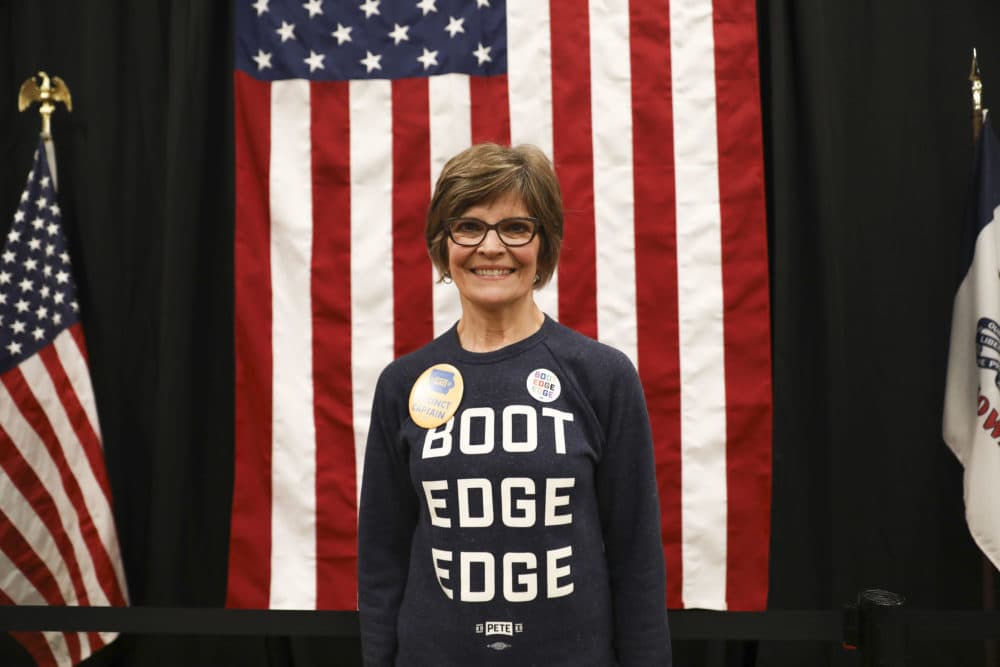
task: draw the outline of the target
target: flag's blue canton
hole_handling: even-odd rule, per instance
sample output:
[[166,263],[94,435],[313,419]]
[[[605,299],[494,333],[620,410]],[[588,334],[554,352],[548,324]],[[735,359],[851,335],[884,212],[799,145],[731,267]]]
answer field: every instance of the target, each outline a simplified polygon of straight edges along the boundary
[[507,67],[506,0],[236,0],[236,67],[258,79],[271,81],[289,79],[336,80],[423,77],[449,73],[492,75],[506,73]]
[[0,373],[5,372],[52,342],[59,332],[78,321],[78,308],[67,245],[59,220],[61,215],[47,162],[44,144],[40,141],[28,179],[0,256]]
[[1000,203],[1000,145],[992,128],[992,114],[988,114],[984,121],[976,148],[977,156],[973,187],[976,188],[973,200],[976,204],[969,210],[965,236],[962,247],[961,280],[972,264],[976,239],[982,230],[995,219],[995,211]]

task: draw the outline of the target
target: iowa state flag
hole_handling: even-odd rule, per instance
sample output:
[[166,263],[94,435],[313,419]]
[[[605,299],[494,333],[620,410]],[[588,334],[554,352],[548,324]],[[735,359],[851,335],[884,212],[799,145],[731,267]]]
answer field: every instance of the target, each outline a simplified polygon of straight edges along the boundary
[[755,7],[754,0],[392,0],[239,0],[235,6],[236,223],[235,244],[236,459],[227,604],[238,607],[356,609],[356,502],[372,397],[380,369],[449,328],[461,314],[455,286],[437,284],[423,238],[424,219],[435,180],[446,159],[475,142],[532,143],[552,157],[564,196],[565,236],[558,274],[535,298],[550,317],[624,351],[637,365],[645,390],[654,435],[670,606],[760,610],[766,606],[771,476],[771,393],[767,255]]
[[976,193],[967,225],[967,237],[963,249],[963,278],[954,300],[943,422],[943,438],[964,467],[964,492],[967,523],[975,541],[996,567],[1000,568],[1000,148],[987,116],[977,146]]

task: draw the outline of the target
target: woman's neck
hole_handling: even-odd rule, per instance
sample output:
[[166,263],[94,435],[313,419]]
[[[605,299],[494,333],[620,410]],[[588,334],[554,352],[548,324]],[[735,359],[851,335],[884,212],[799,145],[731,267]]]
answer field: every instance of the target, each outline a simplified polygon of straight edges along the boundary
[[486,352],[493,351],[527,338],[539,330],[544,322],[544,315],[533,300],[516,309],[504,309],[497,311],[485,311],[464,306],[462,316],[457,326],[457,331],[462,348],[474,352]]

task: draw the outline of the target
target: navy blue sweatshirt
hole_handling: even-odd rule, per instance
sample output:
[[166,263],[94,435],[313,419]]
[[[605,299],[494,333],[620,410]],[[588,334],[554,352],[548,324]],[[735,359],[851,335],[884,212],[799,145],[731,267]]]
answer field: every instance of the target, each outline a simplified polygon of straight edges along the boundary
[[[546,318],[538,333],[495,352],[475,353],[462,349],[454,327],[428,345],[391,363],[382,373],[376,388],[365,458],[359,522],[359,604],[364,661],[367,666],[534,665],[549,667],[670,666],[671,652],[665,605],[665,574],[651,436],[643,393],[636,371],[625,355]],[[409,414],[410,389],[425,370],[442,362],[456,367],[464,380],[464,395],[453,418],[433,430],[418,427]]]

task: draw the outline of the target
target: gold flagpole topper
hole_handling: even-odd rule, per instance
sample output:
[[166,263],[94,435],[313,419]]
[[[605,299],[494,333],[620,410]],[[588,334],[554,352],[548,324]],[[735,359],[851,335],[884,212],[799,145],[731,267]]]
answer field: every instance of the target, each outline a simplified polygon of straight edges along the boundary
[[983,122],[986,112],[982,106],[982,84],[980,75],[976,49],[973,47],[971,67],[969,77],[973,106],[972,120],[973,130],[973,139],[977,140],[980,134]]
[[68,111],[72,111],[72,105],[70,92],[64,81],[58,76],[50,77],[45,71],[40,71],[37,76],[41,78],[41,86],[36,82],[34,77],[30,77],[21,85],[18,98],[18,111],[23,111],[35,102],[41,102],[39,110],[42,117],[42,133],[45,138],[51,137],[51,115],[56,109],[56,102],[64,103]]

